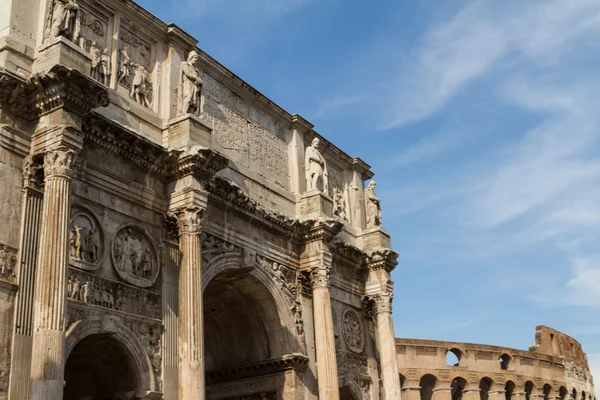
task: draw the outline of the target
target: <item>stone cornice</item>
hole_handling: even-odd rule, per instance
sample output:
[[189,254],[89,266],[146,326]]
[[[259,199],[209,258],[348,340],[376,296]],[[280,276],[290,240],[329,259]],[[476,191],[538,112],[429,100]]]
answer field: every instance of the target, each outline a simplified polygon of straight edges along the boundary
[[265,360],[255,363],[247,364],[236,367],[210,371],[206,371],[206,375],[209,385],[235,380],[260,376],[292,370],[303,372],[306,370],[309,361],[308,357],[302,354],[290,354],[285,356]]
[[84,120],[82,129],[86,139],[131,161],[135,164],[147,169],[151,172],[163,175],[168,175],[174,161],[172,157],[165,148],[146,139],[122,125],[98,114],[94,113]]
[[178,150],[172,151],[173,154],[180,153],[180,155],[175,162],[171,173],[178,178],[181,178],[189,175],[193,175],[203,180],[209,180],[218,172],[228,166],[228,159],[219,153],[211,149],[195,146],[190,151],[186,152]]
[[27,84],[27,79],[23,76],[16,73],[3,67],[0,67],[0,108],[6,109],[15,115],[25,120],[33,119],[35,116],[35,111],[32,105],[31,100],[30,91]]
[[297,238],[300,226],[299,221],[269,209],[259,204],[248,196],[238,185],[226,179],[217,176],[208,182],[206,187],[209,199],[214,206],[234,211],[249,220],[265,228],[283,235],[289,238]]
[[397,261],[398,253],[390,249],[384,248],[379,249],[368,251],[368,257],[367,261],[369,270],[377,270],[384,269],[389,272],[393,270],[397,265]]
[[110,103],[107,90],[104,86],[78,71],[60,65],[56,65],[49,70],[34,74],[29,80],[29,85],[33,95],[33,103],[39,114],[43,115],[63,107],[73,111],[81,115],[88,115],[94,108],[105,107]]
[[300,237],[305,243],[309,243],[317,241],[321,241],[329,244],[341,231],[343,227],[343,223],[338,220],[330,218],[318,218],[304,221],[301,225],[301,230]]
[[334,260],[355,268],[360,269],[366,266],[368,256],[364,251],[336,237],[329,246],[329,248],[333,256]]

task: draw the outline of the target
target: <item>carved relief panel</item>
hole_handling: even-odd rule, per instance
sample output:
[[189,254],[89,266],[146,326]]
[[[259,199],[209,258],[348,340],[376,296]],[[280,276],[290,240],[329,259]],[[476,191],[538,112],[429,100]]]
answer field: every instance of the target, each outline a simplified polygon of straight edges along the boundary
[[17,263],[17,252],[16,250],[0,244],[0,279],[6,280],[12,282],[16,280],[15,272],[15,268]]
[[347,186],[343,171],[341,171],[334,167],[328,165],[329,195],[333,201],[333,212],[336,217],[344,221],[349,221],[349,210],[348,206],[349,202],[348,195]]
[[351,309],[346,309],[343,314],[342,319],[342,333],[346,346],[352,351],[356,353],[362,353],[365,345],[365,337],[363,325],[361,318],[357,312]]
[[154,88],[153,84],[154,80],[152,76],[153,52],[153,48],[149,41],[145,40],[131,31],[122,26],[119,33],[119,47],[117,50],[117,90],[128,94],[131,99],[147,108],[152,109],[153,105]]
[[104,251],[104,239],[102,230],[95,216],[88,210],[78,206],[74,206],[72,212],[69,245],[69,255],[70,265],[86,270],[93,271],[99,268]]
[[111,251],[113,265],[116,272],[121,279],[135,286],[146,288],[154,285],[158,277],[159,272],[158,253],[153,243],[153,240],[149,233],[140,226],[133,224],[126,224],[118,230],[113,240]]

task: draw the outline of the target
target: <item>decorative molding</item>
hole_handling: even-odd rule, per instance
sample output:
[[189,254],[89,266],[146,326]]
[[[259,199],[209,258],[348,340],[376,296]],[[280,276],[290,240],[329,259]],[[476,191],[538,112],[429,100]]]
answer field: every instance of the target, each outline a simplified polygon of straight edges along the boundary
[[317,267],[313,268],[310,272],[310,279],[311,285],[313,289],[320,288],[329,288],[331,281],[331,265],[324,265]]
[[102,85],[91,78],[86,76],[77,70],[67,68],[61,65],[56,65],[49,70],[38,73],[31,76],[29,83],[34,94],[33,100],[35,108],[41,116],[60,108],[65,108],[70,109],[82,115],[88,114],[95,108],[108,106],[110,102],[108,95],[107,89]]
[[358,354],[353,352],[343,351],[337,351],[337,357],[338,369],[339,373],[350,372],[359,375],[368,375],[368,358],[366,355]]
[[384,248],[373,250],[368,252],[367,265],[370,270],[377,270],[384,269],[390,273],[397,265],[397,261],[398,253],[390,249]]
[[179,156],[172,168],[171,174],[179,178],[192,175],[204,180],[209,180],[218,172],[227,167],[228,163],[228,159],[216,151],[199,146],[194,146],[189,151],[175,150],[171,154]]
[[301,223],[300,237],[305,243],[309,243],[317,241],[321,241],[328,245],[343,228],[343,223],[335,219],[327,218],[318,218],[307,220]]
[[367,264],[368,256],[364,251],[336,237],[329,245],[329,249],[331,252],[335,263],[337,264],[341,263],[361,271]]
[[268,375],[292,370],[300,372],[304,372],[308,366],[309,358],[302,354],[289,354],[281,357],[273,358],[254,363],[242,365],[231,368],[210,371],[206,371],[207,383],[211,385],[223,382],[238,380],[248,378]]
[[197,234],[201,232],[202,226],[202,221],[205,214],[205,210],[199,207],[183,207],[171,213],[177,220],[177,230],[179,235],[190,234]]

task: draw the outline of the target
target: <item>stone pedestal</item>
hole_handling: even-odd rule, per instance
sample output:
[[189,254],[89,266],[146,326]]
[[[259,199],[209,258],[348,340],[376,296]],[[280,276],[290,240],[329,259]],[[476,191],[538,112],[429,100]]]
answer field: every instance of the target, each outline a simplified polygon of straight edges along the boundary
[[318,190],[313,190],[303,194],[299,204],[299,214],[302,219],[327,218],[333,217],[333,202],[330,197]]
[[181,260],[179,275],[179,303],[178,326],[179,368],[179,400],[204,400],[205,394],[204,354],[203,341],[203,299],[202,294],[200,220],[203,210],[198,207],[187,207],[176,212],[179,228],[179,237]]
[[452,400],[452,389],[449,387],[444,387],[442,388],[434,389],[432,395],[432,400]]
[[364,231],[361,237],[362,239],[362,248],[366,250],[372,249],[383,248],[391,248],[391,243],[390,234],[381,227],[376,227]]
[[211,148],[211,141],[212,127],[204,120],[193,114],[184,114],[169,121],[166,134],[166,147],[173,148],[191,147],[199,145],[207,148]]
[[45,187],[40,234],[40,240],[34,300],[34,319],[32,361],[31,371],[32,387],[31,400],[53,400],[62,398],[64,383],[65,342],[67,286],[69,237],[70,185],[75,152],[64,147],[46,152],[44,161]]
[[71,69],[76,69],[85,75],[89,76],[91,72],[91,56],[85,51],[78,46],[63,37],[58,37],[53,40],[42,45],[38,50],[38,54],[33,64],[33,74],[42,71],[46,71],[56,65],[61,65]]
[[506,394],[505,396],[506,391],[504,390],[491,390],[489,391],[488,392],[488,400],[505,400],[506,398]]
[[314,312],[315,343],[317,359],[317,375],[320,400],[339,400],[339,388],[332,313],[330,293],[330,274],[332,258],[331,254],[324,252],[321,257],[322,259],[319,265],[311,271],[311,277]]
[[[391,292],[376,294],[373,298],[375,305],[377,328],[379,351],[381,366],[381,375],[383,383],[384,392],[386,395],[386,399],[400,399],[400,383],[394,332],[392,318],[392,296]],[[419,391],[417,390],[417,396],[415,400],[419,399]]]
[[[399,383],[397,393],[388,394],[388,393],[385,387],[384,388],[385,399],[398,399],[402,398],[402,400],[420,400],[420,391],[421,387],[416,383],[406,383],[405,386],[401,390],[401,396],[400,393],[400,387]],[[382,374],[384,367],[382,362],[382,364]]]

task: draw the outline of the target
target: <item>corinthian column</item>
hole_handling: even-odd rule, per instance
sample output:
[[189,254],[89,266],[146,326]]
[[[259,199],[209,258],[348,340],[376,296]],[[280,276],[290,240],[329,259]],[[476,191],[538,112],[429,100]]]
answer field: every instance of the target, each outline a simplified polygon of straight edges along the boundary
[[185,207],[176,212],[179,228],[179,244],[181,256],[181,263],[179,275],[178,351],[179,355],[179,400],[203,400],[205,396],[204,352],[203,343],[203,305],[201,267],[201,218],[203,210],[199,207]]
[[64,381],[65,341],[64,333],[65,329],[67,276],[68,268],[70,185],[75,152],[66,148],[59,148],[47,152],[44,157],[45,191],[43,203],[38,260],[34,299],[34,320],[31,376],[32,380],[31,400],[53,400],[62,398]]
[[385,291],[372,296],[375,305],[378,340],[381,364],[381,372],[385,397],[386,400],[399,400],[401,397],[401,391],[394,332],[392,318],[392,291]]
[[333,321],[330,294],[330,274],[332,262],[332,255],[328,252],[321,252],[321,264],[311,271],[311,277],[313,301],[315,340],[317,359],[317,374],[320,400],[339,400],[339,389],[337,367]]

